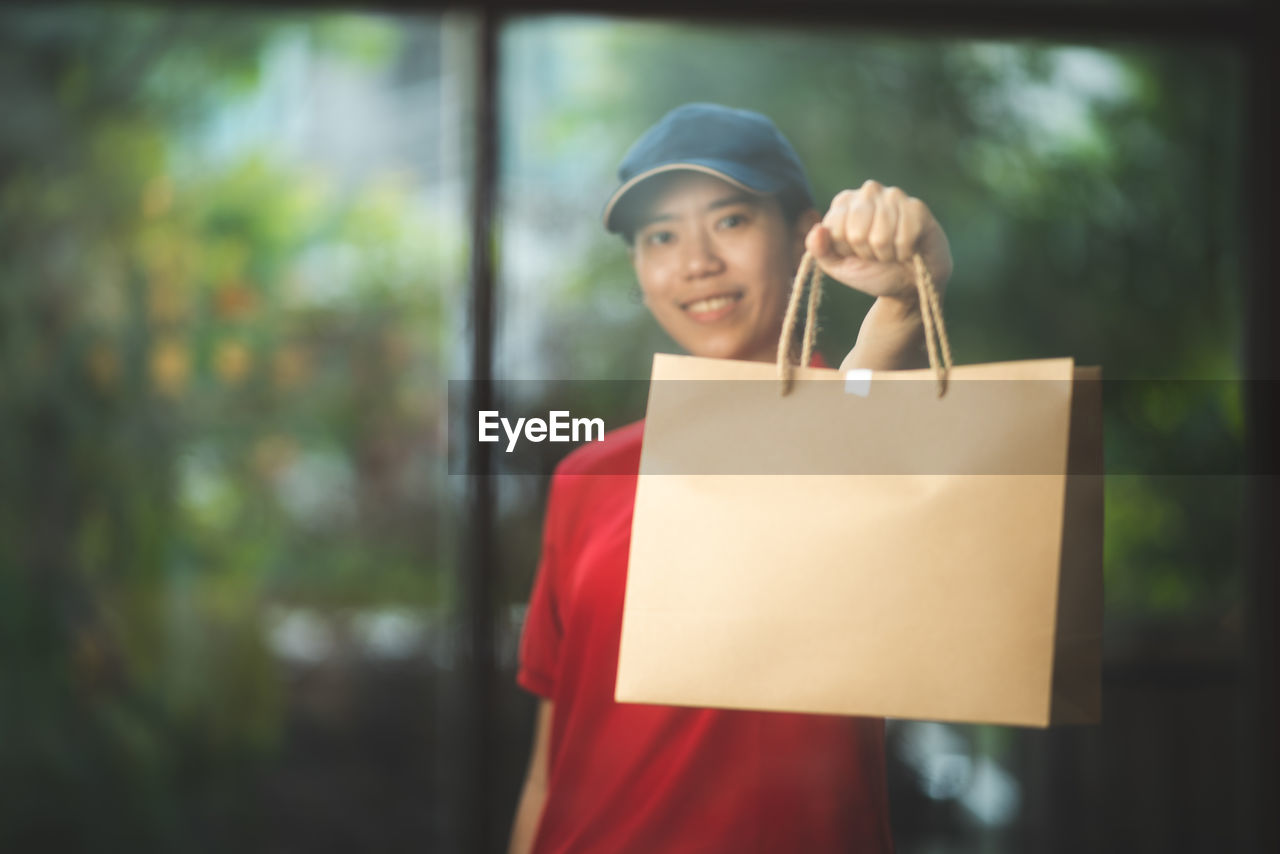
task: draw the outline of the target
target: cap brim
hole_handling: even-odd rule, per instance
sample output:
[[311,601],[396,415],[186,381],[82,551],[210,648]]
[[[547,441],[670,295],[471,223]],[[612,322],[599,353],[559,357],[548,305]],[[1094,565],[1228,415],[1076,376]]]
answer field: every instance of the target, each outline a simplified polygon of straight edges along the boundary
[[606,204],[602,217],[604,227],[611,233],[617,233],[615,217],[625,196],[645,181],[659,174],[676,171],[693,171],[713,176],[741,189],[754,194],[765,195],[779,191],[782,187],[774,187],[770,181],[762,175],[749,174],[751,170],[746,170],[739,164],[733,164],[736,172],[745,173],[740,177],[736,177],[712,161],[680,161],[657,166],[636,175],[624,183],[615,191]]

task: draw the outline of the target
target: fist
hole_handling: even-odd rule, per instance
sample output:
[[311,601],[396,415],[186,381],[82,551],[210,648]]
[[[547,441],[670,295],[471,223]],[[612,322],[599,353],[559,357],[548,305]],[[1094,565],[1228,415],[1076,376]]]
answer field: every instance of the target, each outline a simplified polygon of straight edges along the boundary
[[887,187],[869,179],[857,190],[845,190],[835,196],[827,213],[807,234],[805,244],[820,269],[831,278],[874,297],[886,297],[915,302],[917,294],[911,256],[920,253],[940,296],[952,271],[952,260],[946,235],[925,204],[896,187]]

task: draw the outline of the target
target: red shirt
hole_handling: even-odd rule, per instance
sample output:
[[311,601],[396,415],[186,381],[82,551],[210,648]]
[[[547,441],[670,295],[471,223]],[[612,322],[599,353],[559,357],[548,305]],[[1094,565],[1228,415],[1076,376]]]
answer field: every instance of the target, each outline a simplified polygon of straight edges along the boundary
[[615,703],[614,694],[627,561],[643,423],[638,421],[574,451],[558,467],[551,483],[542,554],[522,636],[518,684],[554,702],[549,761],[549,791],[533,849],[540,854],[631,852],[646,854],[785,852],[892,852],[886,789],[883,720]]

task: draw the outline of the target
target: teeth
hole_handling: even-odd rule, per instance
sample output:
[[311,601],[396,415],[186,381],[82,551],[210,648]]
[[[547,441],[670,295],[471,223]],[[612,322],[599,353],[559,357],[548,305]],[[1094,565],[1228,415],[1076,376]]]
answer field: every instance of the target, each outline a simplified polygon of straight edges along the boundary
[[718,296],[697,301],[688,305],[685,310],[696,313],[711,312],[719,309],[736,301],[736,297],[732,296]]

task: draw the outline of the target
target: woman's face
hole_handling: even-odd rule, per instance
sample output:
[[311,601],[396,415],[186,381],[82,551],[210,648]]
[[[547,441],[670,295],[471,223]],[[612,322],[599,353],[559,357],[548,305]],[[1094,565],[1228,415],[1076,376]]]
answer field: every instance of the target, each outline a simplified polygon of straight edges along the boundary
[[748,193],[718,178],[691,170],[651,179],[658,183],[646,198],[639,198],[631,257],[646,304],[658,322],[676,342],[694,356],[773,362],[790,285],[804,249],[803,238],[811,222],[802,216],[793,229],[787,226],[776,198]]

